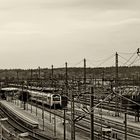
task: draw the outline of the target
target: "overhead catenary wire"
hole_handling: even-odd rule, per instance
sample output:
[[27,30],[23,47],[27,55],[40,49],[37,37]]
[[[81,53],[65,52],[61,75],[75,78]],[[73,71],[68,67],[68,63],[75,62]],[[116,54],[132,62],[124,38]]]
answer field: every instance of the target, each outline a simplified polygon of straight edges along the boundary
[[123,62],[119,60],[119,65],[120,63],[123,64],[119,66],[123,66],[124,62]]
[[114,54],[112,55],[111,56],[107,58],[102,62],[98,65],[95,67],[98,67],[105,63],[113,58],[114,58],[115,55]]
[[79,61],[73,64],[74,63],[69,63],[70,68],[71,67],[75,67],[82,63],[83,63],[84,59],[83,59]]
[[[74,63],[68,63],[70,67],[75,67],[83,62],[84,60],[83,59],[79,61],[78,62],[73,64]],[[59,66],[56,66],[55,69],[60,68],[65,68],[65,63]]]
[[136,105],[140,106],[140,104],[124,96],[120,95],[114,91],[112,92],[108,95],[100,102],[92,108],[92,110],[96,110],[94,109],[96,108],[110,97],[115,94],[116,96],[124,98],[124,99],[133,103]]
[[135,53],[133,53],[130,57],[123,65],[125,65],[133,58],[136,53],[136,50]]
[[106,59],[97,60],[93,61],[96,63],[97,62],[101,62],[99,64],[95,65],[94,65],[92,61],[88,59],[87,60],[92,66],[97,67],[98,67],[105,63],[113,58],[114,58],[115,55],[113,53],[112,55],[106,58]]
[[137,63],[135,62],[140,61],[140,57],[138,55],[138,59],[134,62]]
[[136,58],[127,66],[130,66],[135,63],[137,58],[139,57],[137,55]]
[[118,56],[124,60],[128,61],[127,60],[129,59],[127,59],[122,56],[118,54]]
[[[138,57],[139,57],[139,48],[134,53],[122,53],[122,54],[126,54],[129,55],[129,54],[133,54],[129,57],[129,59],[127,59],[121,55],[119,54],[118,56],[124,60],[126,61],[125,63],[124,62],[122,66],[128,66],[129,67],[129,66],[132,66],[134,63],[136,63],[137,61],[139,61],[139,58]],[[122,63],[121,61],[118,62]],[[121,52],[120,52],[121,53]],[[136,55],[136,56],[135,56]],[[137,58],[138,58],[138,59]]]
[[122,52],[118,52],[119,54],[130,55],[131,54],[135,54],[135,51],[134,53],[130,53]]
[[[101,62],[105,60],[105,59],[93,60],[87,59],[87,61],[89,61],[92,65],[93,63],[94,62]],[[114,55],[114,54],[113,53],[113,55]],[[111,56],[112,56],[112,55],[111,54]],[[110,56],[109,55],[109,57],[110,57]],[[107,59],[107,58],[106,57],[106,59]]]
[[113,92],[115,95],[123,98],[126,100],[131,102],[139,106],[140,108],[140,104],[124,96],[117,94],[119,93]]

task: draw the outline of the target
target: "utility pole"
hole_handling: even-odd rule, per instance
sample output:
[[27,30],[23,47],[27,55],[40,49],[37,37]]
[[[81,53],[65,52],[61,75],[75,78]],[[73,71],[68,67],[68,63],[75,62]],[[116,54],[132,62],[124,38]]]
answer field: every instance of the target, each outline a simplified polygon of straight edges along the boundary
[[[117,57],[115,58],[116,64],[116,70],[115,83],[116,92],[118,93],[118,54],[117,51],[115,56]],[[119,115],[118,108],[118,103],[119,105],[118,101],[119,103],[117,96],[116,99],[116,103],[115,116],[118,117]]]
[[[31,79],[30,90],[32,90],[32,78],[33,78],[32,74],[33,72],[31,68]],[[32,112],[32,96],[31,98],[31,114]]]
[[[36,97],[36,117],[38,115],[38,111],[37,110],[38,106],[37,99],[38,101],[38,97]],[[40,67],[38,67],[38,78],[40,81]]]
[[127,140],[127,112],[125,112],[125,122],[124,120],[125,128],[125,140]]
[[103,126],[102,122],[103,124],[102,119],[102,99],[100,100],[101,102],[101,106],[100,104],[101,108],[101,140],[102,140],[103,136],[103,134],[102,127],[103,127],[102,124]]
[[90,102],[91,116],[90,114],[91,122],[91,137],[90,135],[91,139],[92,140],[94,140],[94,109],[93,111],[94,104],[94,93],[93,89],[94,91],[93,87],[91,87],[91,91]]
[[84,59],[84,89],[86,93],[86,59]]
[[64,140],[66,140],[66,108],[64,108],[64,125],[63,123],[64,127]]
[[22,98],[21,107],[22,109],[23,103],[23,90],[24,86],[23,88],[24,84],[23,86],[23,79],[22,81],[22,89],[21,94],[22,92]]
[[37,104],[38,97],[36,97],[36,117],[38,113],[37,114],[38,102]]
[[[65,64],[65,84],[66,88],[65,86],[66,90],[66,95],[68,98],[68,79],[67,66],[67,61]],[[66,108],[64,108],[64,124],[63,122],[64,128],[64,140],[66,140]]]
[[40,76],[41,72],[40,67],[38,67],[38,82],[40,87],[40,80],[41,76],[40,78],[41,74]]
[[38,78],[40,81],[40,65],[38,68]]
[[27,79],[27,90],[26,88],[27,96],[27,103],[26,101],[27,105],[27,112],[28,110],[28,106],[29,98],[28,85],[29,83]]
[[[54,121],[54,135],[56,138],[56,114],[55,116],[56,105],[54,103],[54,119],[53,117]],[[55,85],[54,81],[54,77],[53,66],[52,64],[52,83],[53,93],[54,95],[54,90],[55,86],[54,83]]]
[[53,65],[50,67],[52,67],[51,72],[51,77],[52,83],[52,87],[54,87],[54,80],[53,82],[54,78],[53,80],[54,76],[54,72]]
[[[42,114],[43,126],[43,132],[44,130],[44,101],[43,92],[42,95]],[[40,82],[42,90],[43,90],[43,85],[41,77],[39,77],[39,80],[41,83]]]
[[[53,78],[54,74],[53,65],[51,67],[51,87],[54,88]],[[51,122],[51,105],[50,107],[50,124]]]
[[[86,59],[84,57],[84,91],[85,93],[84,100],[86,103]],[[84,105],[84,107],[85,107],[85,106]]]
[[80,89],[81,84],[80,86],[81,81],[79,76],[78,81],[78,94],[82,93],[81,92],[81,87]]
[[75,140],[75,121],[74,118],[75,120],[74,109],[74,95],[72,90],[71,95],[71,140]]
[[55,111],[56,107],[54,103],[54,135],[56,138],[56,120]]
[[[17,69],[17,79],[16,83],[18,86],[19,82],[19,71]],[[19,99],[15,99],[15,102],[17,100],[17,106],[18,104],[18,100]]]
[[115,82],[117,88],[118,86],[118,53],[116,51],[116,79]]
[[19,84],[19,71],[17,69],[17,84]]
[[33,74],[33,70],[31,68],[31,76],[30,74],[31,77],[30,78],[32,83]]
[[103,69],[102,78],[102,86],[104,86],[104,78],[105,80],[104,75],[104,71]]
[[65,69],[66,69],[65,73],[65,77],[66,79],[65,78],[66,91],[66,96],[68,96],[68,80],[67,67],[67,61],[65,64]]
[[44,103],[43,98],[44,100],[43,94],[42,92],[42,113],[43,125],[43,132],[44,130]]

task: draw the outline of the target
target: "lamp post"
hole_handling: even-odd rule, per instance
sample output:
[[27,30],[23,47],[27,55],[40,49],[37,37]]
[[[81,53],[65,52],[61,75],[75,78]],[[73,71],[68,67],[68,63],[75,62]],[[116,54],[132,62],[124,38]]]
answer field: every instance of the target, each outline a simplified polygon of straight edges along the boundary
[[3,136],[2,135],[2,121],[5,121],[9,119],[7,118],[1,118],[0,120],[1,132],[1,139],[0,140],[2,140]]

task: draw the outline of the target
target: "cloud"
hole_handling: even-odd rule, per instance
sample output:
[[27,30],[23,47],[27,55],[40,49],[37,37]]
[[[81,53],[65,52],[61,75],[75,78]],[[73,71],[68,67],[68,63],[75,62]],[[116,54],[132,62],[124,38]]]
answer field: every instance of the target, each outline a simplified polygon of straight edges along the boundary
[[[132,47],[137,40],[139,40],[139,34],[140,10],[139,12],[140,4],[140,0],[72,0],[26,0],[22,1],[16,0],[0,0],[0,40],[1,51],[0,58],[3,59],[8,51],[8,57],[4,63],[9,61],[11,67],[17,64],[22,67],[26,65],[33,66],[38,65],[46,66],[47,64],[50,65],[54,63],[58,66],[62,61],[62,63],[67,60],[72,61],[78,61],[86,57],[98,59],[98,57],[108,56],[117,50],[123,50]],[[25,59],[30,59],[30,61],[25,61]],[[49,60],[47,62],[44,60]]]

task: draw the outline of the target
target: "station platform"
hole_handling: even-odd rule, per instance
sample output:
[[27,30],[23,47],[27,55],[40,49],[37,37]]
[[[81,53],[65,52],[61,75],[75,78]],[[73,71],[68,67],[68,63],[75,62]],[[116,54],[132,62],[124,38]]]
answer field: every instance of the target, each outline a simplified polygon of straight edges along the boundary
[[[34,106],[32,106],[32,112],[31,110],[31,106],[32,105],[28,104],[28,111],[26,105],[26,110],[22,109],[20,104],[22,103],[19,101],[14,102],[0,101],[2,102],[8,106],[9,106],[14,110],[22,114],[28,118],[35,121],[39,123],[39,129],[35,131],[37,131],[44,134],[45,135],[53,138],[59,140],[63,140],[64,138],[64,131],[63,118],[61,118],[57,116],[55,116],[46,111],[44,111],[44,131],[43,128],[43,124],[42,113],[42,109],[38,108],[37,108]],[[80,132],[76,132],[76,139],[83,140],[88,140],[89,138],[89,136],[86,136]],[[67,129],[66,134],[66,140],[70,140],[71,138],[71,130],[70,125],[67,121],[66,126]],[[54,120],[54,116],[56,120],[56,125],[55,127]],[[52,112],[56,110],[52,109]]]
[[1,104],[5,106],[7,108],[12,112],[13,112],[19,117],[20,117],[33,124],[39,124],[39,123],[36,119],[36,118],[31,115],[32,114],[26,113],[27,112],[22,109],[24,108],[20,108],[16,106],[11,102],[8,102],[4,100],[1,100],[0,103]]

